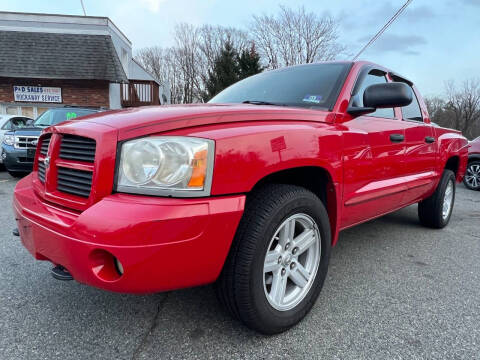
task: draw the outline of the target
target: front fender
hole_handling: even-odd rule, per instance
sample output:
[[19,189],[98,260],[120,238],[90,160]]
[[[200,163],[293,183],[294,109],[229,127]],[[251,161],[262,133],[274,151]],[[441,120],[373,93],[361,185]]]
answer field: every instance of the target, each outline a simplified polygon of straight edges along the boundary
[[247,127],[233,132],[230,136],[216,139],[216,151],[215,166],[212,185],[212,195],[218,195],[248,192],[262,179],[269,175],[283,170],[307,166],[320,167],[328,172],[334,183],[341,182],[342,137],[340,132],[329,125],[313,123],[287,123],[283,124],[267,124]]

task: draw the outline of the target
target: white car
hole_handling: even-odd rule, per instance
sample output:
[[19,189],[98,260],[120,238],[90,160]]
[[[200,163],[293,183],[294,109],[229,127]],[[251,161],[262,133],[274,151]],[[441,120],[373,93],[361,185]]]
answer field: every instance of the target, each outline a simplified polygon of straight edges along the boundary
[[16,115],[10,115],[0,114],[0,164],[4,163],[3,162],[3,150],[1,146],[3,142],[4,136],[8,131],[10,131],[28,126],[34,120],[28,117]]

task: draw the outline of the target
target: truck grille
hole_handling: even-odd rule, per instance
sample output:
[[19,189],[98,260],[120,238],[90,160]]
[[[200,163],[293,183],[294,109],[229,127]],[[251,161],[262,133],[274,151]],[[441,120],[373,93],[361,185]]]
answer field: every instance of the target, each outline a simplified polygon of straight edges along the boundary
[[74,160],[88,162],[93,163],[95,159],[96,142],[92,139],[78,136],[65,134],[62,137],[60,148],[60,159]]
[[[58,167],[57,190],[67,193],[82,197],[88,198],[90,194],[92,185],[92,177],[93,173],[89,171],[80,170],[63,167]],[[40,165],[39,168],[40,171]]]
[[38,164],[38,176],[39,180],[43,183],[45,183],[45,165],[43,161],[39,161]]
[[39,136],[15,136],[15,143],[14,147],[20,149],[36,149],[38,141]]
[[40,153],[44,156],[46,156],[48,154],[48,150],[50,143],[51,138],[51,134],[44,137],[43,138],[41,144]]

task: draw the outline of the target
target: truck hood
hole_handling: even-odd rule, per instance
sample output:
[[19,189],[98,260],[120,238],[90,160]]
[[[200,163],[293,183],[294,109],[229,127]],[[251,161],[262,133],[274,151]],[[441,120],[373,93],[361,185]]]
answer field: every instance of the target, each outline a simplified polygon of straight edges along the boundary
[[223,123],[257,121],[302,121],[333,122],[335,115],[325,110],[317,110],[288,107],[241,104],[192,104],[190,105],[153,106],[108,111],[82,117],[82,121],[75,121],[65,122],[55,128],[60,132],[62,127],[75,127],[75,124],[83,123],[82,128],[89,122],[99,124],[117,129],[119,140],[150,134],[197,126]]
[[43,129],[44,128],[31,127],[27,127],[29,128],[23,128],[8,132],[8,134],[13,134],[17,136],[39,136],[41,133]]

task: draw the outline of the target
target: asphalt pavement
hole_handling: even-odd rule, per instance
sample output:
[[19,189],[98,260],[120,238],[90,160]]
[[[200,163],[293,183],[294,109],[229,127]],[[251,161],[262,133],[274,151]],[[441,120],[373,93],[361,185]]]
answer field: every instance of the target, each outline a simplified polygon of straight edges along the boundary
[[210,286],[145,296],[125,295],[106,292],[74,282],[61,282],[50,277],[50,263],[35,261],[11,232],[15,225],[11,204],[12,192],[17,181],[1,170],[0,182],[0,359],[215,359],[222,358],[245,359],[277,358],[290,359],[480,359],[480,194],[458,185],[456,202],[450,225],[441,231],[422,228],[417,219],[417,206],[412,206],[342,232],[338,244],[332,251],[329,273],[320,297],[309,315],[297,326],[285,333],[269,337],[256,334],[230,318],[220,307]]

